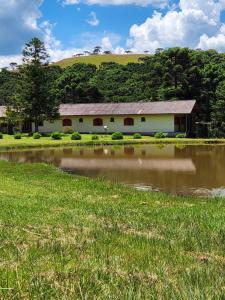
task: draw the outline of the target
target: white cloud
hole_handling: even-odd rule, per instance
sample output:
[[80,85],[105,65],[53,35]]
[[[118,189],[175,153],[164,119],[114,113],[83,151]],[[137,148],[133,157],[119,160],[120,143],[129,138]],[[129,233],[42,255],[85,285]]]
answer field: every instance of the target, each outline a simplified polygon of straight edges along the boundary
[[92,11],[89,15],[89,20],[88,18],[87,23],[91,25],[92,26],[98,26],[100,22],[97,17],[96,13]]
[[21,63],[21,56],[20,54],[25,42],[29,41],[32,37],[36,36],[44,40],[45,32],[38,25],[38,19],[42,16],[39,8],[42,3],[42,0],[4,0],[0,0],[0,67],[7,66],[10,62],[14,62]]
[[64,0],[63,3],[63,5],[74,5],[79,3],[79,0]]
[[105,50],[111,50],[109,51],[113,50],[113,47],[111,41],[109,37],[106,36],[102,38],[102,43],[101,41],[102,46],[104,49]]
[[63,5],[75,5],[81,3],[87,4],[90,5],[105,5],[103,6],[110,5],[132,5],[141,6],[145,7],[150,5],[162,8],[166,7],[168,4],[169,0],[65,0],[61,3],[63,3]]
[[[154,52],[156,48],[165,48],[178,46],[185,47],[208,49],[212,48],[225,52],[225,25],[221,20],[221,13],[225,8],[225,0],[181,0],[176,6],[171,5],[164,14],[157,11],[142,24],[134,24],[130,29],[129,38],[127,42],[127,47],[135,52],[143,52],[147,50]],[[0,0],[0,67],[7,66],[11,61],[20,62],[21,56],[19,55],[25,42],[30,40],[34,35],[44,40],[51,57],[54,61],[72,56],[77,53],[81,53],[85,50],[93,50],[94,46],[98,45],[102,46],[103,50],[109,50],[115,53],[122,53],[125,51],[121,45],[121,37],[117,34],[105,32],[87,33],[81,33],[73,42],[76,47],[64,48],[61,42],[54,37],[53,32],[54,24],[45,21],[40,24],[38,21],[41,16],[40,6],[44,0]],[[64,0],[64,5],[74,5],[80,3],[106,5],[122,5],[135,4],[140,6],[155,5],[161,6],[173,2],[166,0]],[[94,11],[92,12],[88,21],[94,26],[97,26],[99,21]]]
[[6,67],[8,67],[10,63],[14,62],[18,64],[21,64],[22,60],[22,56],[20,55],[11,55],[7,56],[0,56],[0,69]]
[[29,40],[31,37],[36,36],[42,37],[42,32],[38,26],[37,21],[41,16],[39,8],[43,0],[21,0],[17,1],[13,0],[0,0],[0,55],[12,55],[17,54],[20,50],[25,41]]
[[128,46],[132,48],[133,51],[140,52],[147,50],[154,52],[156,48],[163,48],[179,46],[183,47],[200,48],[205,49],[214,48],[221,51],[225,48],[223,44],[225,40],[225,30],[221,30],[224,28],[220,18],[221,13],[224,8],[225,1],[207,0],[180,0],[178,10],[170,9],[164,16],[162,13],[156,12],[141,25],[133,25],[130,30],[130,37],[128,41]]

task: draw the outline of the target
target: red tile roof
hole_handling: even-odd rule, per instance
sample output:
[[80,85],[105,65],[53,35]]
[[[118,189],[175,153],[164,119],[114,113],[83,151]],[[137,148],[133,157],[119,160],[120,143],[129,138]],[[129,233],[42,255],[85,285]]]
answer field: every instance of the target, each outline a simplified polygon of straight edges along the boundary
[[[177,101],[168,101],[146,102],[118,103],[113,103],[79,104],[62,104],[59,111],[61,116],[93,116],[116,115],[150,115],[173,114],[191,114],[196,103],[196,100],[179,100]],[[6,107],[0,105],[0,118],[5,116]]]
[[169,101],[147,102],[123,103],[108,103],[86,104],[62,104],[60,107],[60,116],[83,116],[118,115],[148,115],[171,114],[189,114],[192,112],[196,102],[195,100],[181,100],[177,101]]

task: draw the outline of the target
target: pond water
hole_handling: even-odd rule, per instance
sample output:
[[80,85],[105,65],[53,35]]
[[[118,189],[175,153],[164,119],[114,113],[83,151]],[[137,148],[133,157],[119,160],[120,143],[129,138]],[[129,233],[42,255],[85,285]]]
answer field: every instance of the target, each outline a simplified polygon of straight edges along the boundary
[[137,146],[107,146],[85,147],[48,149],[16,152],[4,152],[0,153],[0,159],[16,162],[44,162],[51,163],[63,170],[83,176],[100,177],[110,181],[123,183],[134,186],[139,189],[144,190],[164,191],[174,194],[221,195],[225,196],[225,145],[184,146],[166,145],[139,145]]

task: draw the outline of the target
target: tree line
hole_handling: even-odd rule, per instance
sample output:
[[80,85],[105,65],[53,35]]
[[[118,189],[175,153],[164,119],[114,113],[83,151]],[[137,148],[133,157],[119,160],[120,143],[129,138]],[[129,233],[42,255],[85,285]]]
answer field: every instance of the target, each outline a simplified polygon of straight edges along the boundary
[[197,99],[196,123],[196,134],[200,136],[225,137],[225,54],[213,50],[203,51],[199,49],[195,50],[184,48],[158,49],[155,54],[140,58],[139,63],[129,63],[125,66],[113,62],[101,64],[98,69],[95,65],[78,63],[64,69],[48,63],[49,58],[44,44],[38,38],[33,38],[30,43],[26,44],[23,53],[23,62],[22,66],[11,65],[11,70],[3,69],[0,73],[0,105],[7,105],[7,118],[12,122],[20,122],[24,120],[31,120],[36,124],[34,129],[38,130],[38,124],[44,120],[57,119],[59,103],[90,103],[121,102],[180,100]]

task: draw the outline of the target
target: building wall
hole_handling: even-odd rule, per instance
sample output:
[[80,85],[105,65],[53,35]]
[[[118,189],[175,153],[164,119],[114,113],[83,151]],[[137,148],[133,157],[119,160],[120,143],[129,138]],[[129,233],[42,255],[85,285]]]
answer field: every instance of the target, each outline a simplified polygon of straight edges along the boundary
[[[98,118],[98,116],[71,117],[67,117],[56,120],[52,123],[45,121],[43,125],[39,127],[39,131],[47,133],[48,132],[58,131],[63,132],[67,129],[70,129],[67,127],[63,127],[63,119],[72,119],[72,130],[77,131],[81,133],[105,133],[104,126],[108,126],[108,132],[110,133],[118,131],[125,133],[133,133],[137,132],[142,133],[165,132],[171,133],[174,132],[174,115],[139,115],[137,116],[131,116],[134,120],[134,126],[124,126],[124,119],[129,116],[100,116],[103,120],[103,126],[93,126],[93,119]],[[146,118],[146,122],[141,122],[142,117]],[[114,117],[114,122],[110,122],[110,117]],[[79,123],[79,118],[83,118],[83,123]],[[34,131],[34,124],[33,129]]]

